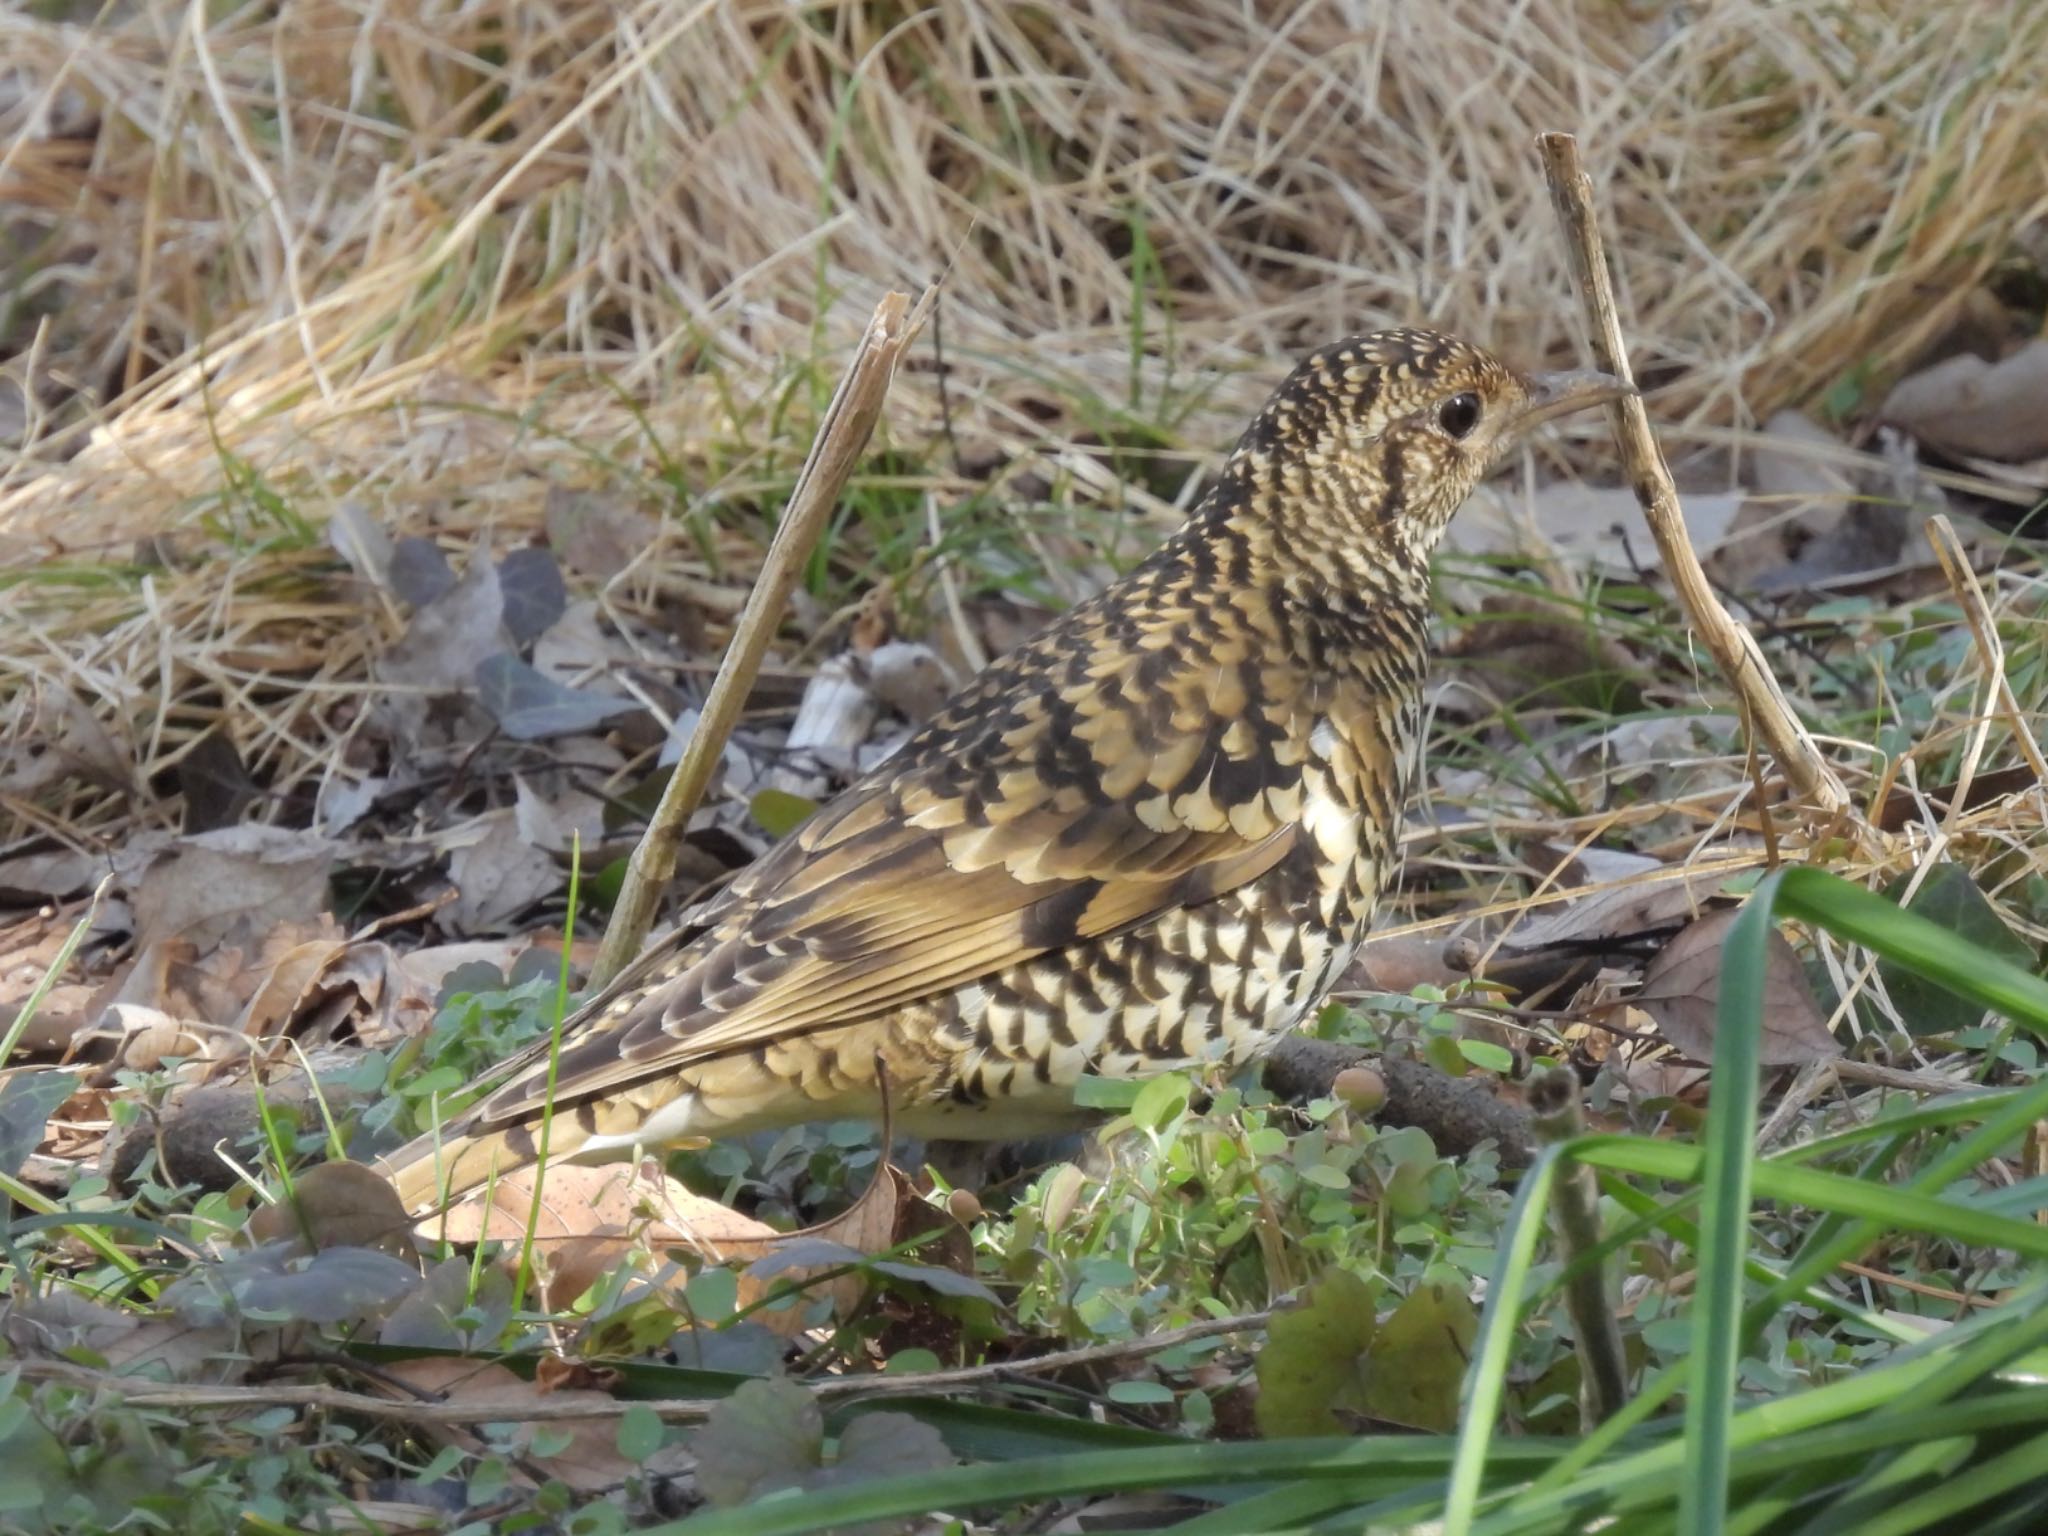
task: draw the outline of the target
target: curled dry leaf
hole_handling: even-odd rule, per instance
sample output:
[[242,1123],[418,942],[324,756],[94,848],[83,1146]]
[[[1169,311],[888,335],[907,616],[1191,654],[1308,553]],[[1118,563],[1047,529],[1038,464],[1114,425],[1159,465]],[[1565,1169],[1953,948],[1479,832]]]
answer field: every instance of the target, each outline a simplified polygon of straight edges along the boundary
[[1630,939],[1668,927],[1692,916],[1717,890],[1728,875],[1725,871],[1696,874],[1680,868],[1652,878],[1632,879],[1592,891],[1589,895],[1562,907],[1536,913],[1508,932],[1500,942],[1504,951],[1528,951],[1562,945],[1593,946]]
[[[1652,961],[1631,1003],[1654,1019],[1661,1035],[1680,1051],[1699,1062],[1712,1062],[1723,964],[1722,943],[1741,910],[1734,908],[1712,913],[1681,931]],[[1840,1055],[1841,1047],[1828,1030],[1797,954],[1775,929],[1767,942],[1760,1061],[1766,1066],[1802,1065]]]

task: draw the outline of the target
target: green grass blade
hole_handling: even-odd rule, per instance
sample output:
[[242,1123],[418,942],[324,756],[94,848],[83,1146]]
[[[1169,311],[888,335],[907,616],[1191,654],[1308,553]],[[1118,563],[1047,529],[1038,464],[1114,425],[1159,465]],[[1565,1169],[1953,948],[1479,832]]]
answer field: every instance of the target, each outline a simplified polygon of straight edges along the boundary
[[1559,1147],[1544,1147],[1523,1175],[1505,1225],[1474,1355],[1466,1375],[1460,1408],[1461,1427],[1447,1495],[1443,1525],[1444,1536],[1467,1536],[1475,1514],[1493,1430],[1498,1416],[1527,1280],[1560,1158]]
[[1715,1063],[1703,1153],[1698,1297],[1692,1317],[1697,1347],[1691,1358],[1678,1529],[1685,1536],[1719,1536],[1726,1518],[1734,1402],[1742,1343],[1743,1269],[1747,1257],[1762,1015],[1773,903],[1782,874],[1776,871],[1761,881],[1725,940],[1714,1046]]
[[1961,938],[1949,930],[1837,876],[1804,866],[1787,868],[1759,884],[1751,904],[1764,897],[1766,886],[1775,880],[1775,911],[1822,926],[1838,937],[1858,943],[1964,997],[2040,1033],[2048,1034],[2048,982]]

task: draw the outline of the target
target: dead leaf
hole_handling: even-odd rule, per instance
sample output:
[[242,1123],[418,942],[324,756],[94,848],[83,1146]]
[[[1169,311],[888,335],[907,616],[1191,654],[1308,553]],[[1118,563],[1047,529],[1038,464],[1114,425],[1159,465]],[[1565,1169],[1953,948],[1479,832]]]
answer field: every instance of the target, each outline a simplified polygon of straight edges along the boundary
[[[1657,546],[1637,497],[1628,487],[1601,487],[1565,480],[1541,485],[1531,497],[1499,487],[1481,486],[1450,528],[1446,543],[1452,550],[1475,555],[1554,553],[1632,574],[1636,563],[1655,566]],[[1704,561],[1730,540],[1747,497],[1740,489],[1685,492],[1680,501],[1691,542]]]
[[1898,381],[1879,410],[1879,420],[1907,429],[1921,444],[1947,452],[1969,454],[2010,462],[2026,461],[2048,454],[2048,339],[2036,338],[1995,364],[1973,354],[1959,354]]
[[1502,700],[1524,708],[1546,704],[1624,710],[1640,690],[1634,680],[1640,669],[1626,648],[1596,632],[1580,613],[1536,593],[1513,595],[1491,593],[1482,600],[1479,617],[1462,631],[1448,654],[1456,660],[1455,680],[1485,697],[1491,710]]
[[[405,633],[378,658],[375,671],[379,681],[404,688],[463,693],[470,688],[477,668],[487,657],[504,650],[504,602],[496,569],[481,554],[473,555],[459,582],[418,607]],[[409,539],[397,546],[400,558],[415,543]],[[396,579],[401,564],[395,559],[392,573]]]
[[1697,875],[1675,868],[1661,877],[1630,880],[1593,891],[1583,899],[1527,917],[1501,938],[1502,949],[1522,952],[1566,945],[1594,946],[1637,937],[1691,918],[1729,876],[1727,872]]
[[603,842],[605,804],[599,797],[570,786],[551,797],[543,797],[523,775],[515,777],[515,824],[521,836],[534,846],[555,854],[568,855],[575,839],[580,838],[586,870],[593,851]]
[[[901,1204],[909,1196],[901,1175],[886,1163],[859,1200],[836,1218],[786,1234],[693,1192],[652,1165],[555,1163],[547,1169],[533,1246],[542,1270],[539,1294],[549,1306],[566,1307],[636,1253],[650,1259],[664,1249],[682,1249],[710,1264],[739,1268],[739,1306],[748,1307],[776,1289],[805,1289],[809,1276],[833,1265],[792,1265],[766,1275],[749,1275],[744,1268],[806,1242],[825,1241],[865,1255],[883,1251],[897,1241]],[[414,1228],[424,1241],[521,1243],[534,1207],[534,1171],[529,1166],[497,1179],[486,1211],[480,1191]],[[803,1331],[806,1308],[777,1306],[754,1315],[765,1326],[784,1335]],[[846,1316],[865,1291],[860,1275],[843,1275],[830,1282],[828,1290],[839,1313]],[[516,1245],[506,1259],[517,1264]]]
[[563,888],[564,877],[550,853],[529,844],[521,834],[516,810],[508,807],[483,815],[444,839],[441,846],[451,848],[449,873],[459,892],[457,899],[435,912],[435,923],[451,933],[472,934],[505,928],[535,903]]
[[[1651,1016],[1665,1039],[1691,1059],[1704,1063],[1712,1062],[1723,964],[1722,941],[1741,913],[1738,907],[1709,914],[1680,932],[1648,965],[1641,988],[1629,1001]],[[1767,941],[1760,1057],[1764,1066],[1801,1065],[1841,1055],[1841,1047],[1828,1030],[1797,954],[1775,929]]]
[[104,1362],[105,1368],[120,1374],[212,1385],[237,1381],[247,1372],[248,1355],[235,1347],[231,1331],[217,1327],[198,1327],[173,1317],[120,1311],[93,1303],[70,1290],[55,1290],[0,1305],[0,1334],[13,1348],[36,1355],[87,1353],[84,1363]]
[[310,921],[323,913],[327,902],[327,877],[335,856],[334,846],[308,832],[250,823],[177,839],[145,868],[132,896],[139,947],[182,938],[203,953],[227,942],[253,947],[255,939],[273,934],[278,924]]
[[647,551],[660,535],[660,525],[653,516],[617,496],[550,487],[545,498],[544,519],[549,542],[573,571],[606,582]]
[[81,779],[116,791],[132,792],[134,775],[131,755],[120,747],[94,713],[67,687],[40,681],[15,695],[7,713],[0,717],[0,794],[29,796],[66,779]]
[[344,940],[326,935],[292,945],[262,973],[262,977],[235,1022],[235,1027],[250,1038],[265,1038],[276,1032],[295,1012],[308,991],[350,948]]
[[1455,968],[1446,960],[1447,943],[1439,936],[1417,935],[1398,935],[1368,939],[1359,949],[1344,984],[1394,994],[1408,994],[1421,985],[1446,987],[1467,979],[1469,973]]
[[199,738],[177,761],[177,784],[185,804],[184,831],[195,834],[237,825],[248,805],[262,794],[262,787],[254,781],[225,729],[215,726]]
[[[107,1008],[93,1027],[96,1035],[114,1034],[121,1040],[116,1057],[121,1069],[155,1073],[171,1058],[218,1060],[247,1054],[248,1041],[221,1027],[188,1018],[178,1018],[146,1005],[118,1002]],[[115,1078],[109,1069],[96,1080],[104,1086],[111,1085]]]
[[412,1259],[416,1251],[409,1237],[413,1222],[388,1181],[363,1164],[337,1159],[312,1167],[294,1178],[291,1189],[275,1202],[255,1208],[246,1228],[256,1243],[296,1241],[317,1250],[340,1246],[371,1248],[401,1259]]

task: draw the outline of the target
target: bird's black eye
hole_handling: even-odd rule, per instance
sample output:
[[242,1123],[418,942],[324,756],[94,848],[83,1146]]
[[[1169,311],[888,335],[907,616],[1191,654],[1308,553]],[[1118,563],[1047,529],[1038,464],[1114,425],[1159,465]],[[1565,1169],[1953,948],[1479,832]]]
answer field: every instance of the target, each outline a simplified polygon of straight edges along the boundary
[[1438,408],[1438,419],[1442,430],[1453,439],[1461,440],[1468,436],[1477,425],[1481,412],[1481,404],[1477,394],[1465,391],[1449,399]]

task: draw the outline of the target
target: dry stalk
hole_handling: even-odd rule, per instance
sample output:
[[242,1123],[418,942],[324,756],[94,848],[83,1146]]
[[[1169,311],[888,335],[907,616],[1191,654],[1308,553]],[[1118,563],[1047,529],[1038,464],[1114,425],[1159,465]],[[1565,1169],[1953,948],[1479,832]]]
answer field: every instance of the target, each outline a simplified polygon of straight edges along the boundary
[[[615,1417],[627,1404],[607,1397],[536,1395],[529,1401],[511,1401],[502,1393],[484,1390],[471,1399],[396,1400],[328,1386],[166,1384],[51,1360],[27,1360],[21,1373],[31,1379],[54,1380],[106,1392],[131,1407],[193,1411],[217,1409],[246,1411],[265,1406],[301,1407],[411,1423],[572,1422]],[[1264,1311],[1198,1322],[1144,1337],[1069,1349],[1017,1361],[921,1373],[838,1376],[810,1384],[811,1393],[821,1402],[910,1397],[999,1386],[1024,1377],[1159,1353],[1188,1342],[1224,1334],[1263,1330],[1272,1314]],[[697,1422],[706,1418],[722,1399],[658,1399],[643,1402],[666,1422]]]
[[687,821],[700,802],[799,576],[872,433],[900,357],[928,311],[935,290],[928,289],[913,313],[906,295],[892,290],[882,298],[826,411],[744,609],[707,694],[701,714],[632,858],[590,980],[593,987],[604,987],[637,957],[649,932],[660,897],[672,879]]
[[[1566,1286],[1566,1302],[1582,1367],[1581,1404],[1588,1426],[1606,1421],[1627,1401],[1627,1363],[1616,1313],[1609,1295],[1610,1261],[1604,1259],[1585,1268]],[[1601,1241],[1597,1183],[1589,1165],[1570,1162],[1561,1169],[1553,1186],[1552,1215],[1565,1265],[1596,1250]],[[1551,1144],[1568,1141],[1584,1132],[1578,1078],[1567,1068],[1559,1067],[1538,1076],[1529,1086],[1528,1099],[1538,1137]]]
[[[1680,601],[1720,669],[1738,694],[1746,714],[1798,794],[1829,815],[1854,815],[1850,795],[1786,701],[1752,635],[1719,602],[1691,544],[1675,485],[1656,443],[1640,396],[1630,396],[1609,407],[1623,461]],[[1590,182],[1583,169],[1574,135],[1549,131],[1537,136],[1545,172],[1588,324],[1595,361],[1605,372],[1633,381],[1595,213]]]
[[2002,716],[2037,783],[2048,783],[2048,764],[2026,721],[2007,674],[2003,647],[1992,611],[1951,523],[1945,515],[1937,514],[1926,520],[1926,532],[1950,587],[1967,619],[1984,664],[1986,700],[1957,781],[1949,815],[1951,827],[1958,823],[1969,801],[1969,787],[1978,763],[1993,707]]

